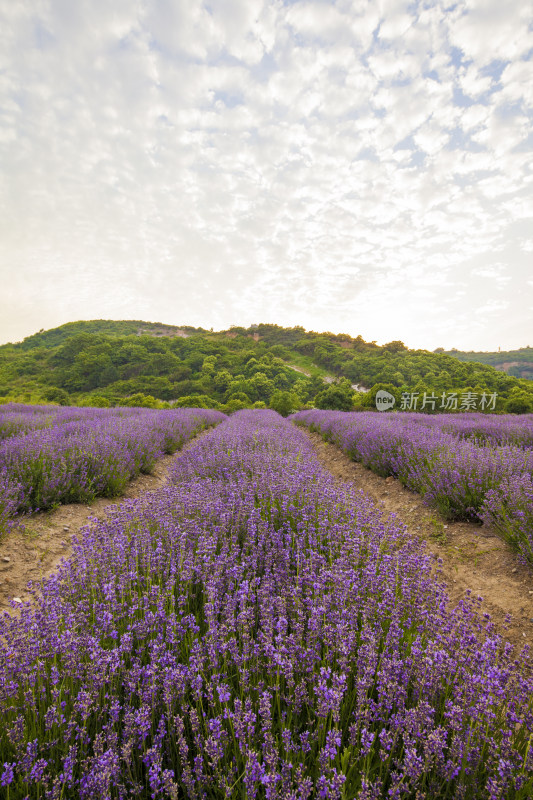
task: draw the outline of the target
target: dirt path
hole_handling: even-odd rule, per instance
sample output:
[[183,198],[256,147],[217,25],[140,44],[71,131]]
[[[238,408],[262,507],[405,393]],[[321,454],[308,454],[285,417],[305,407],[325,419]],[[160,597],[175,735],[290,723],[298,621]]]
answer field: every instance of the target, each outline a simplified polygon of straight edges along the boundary
[[52,574],[57,568],[62,560],[68,558],[72,552],[71,541],[92,518],[103,517],[107,508],[119,505],[125,500],[139,497],[164,485],[170,467],[180,455],[207,433],[208,428],[186,444],[182,450],[172,455],[164,456],[157,461],[152,474],[139,476],[130,482],[123,495],[115,500],[107,498],[98,498],[89,505],[72,504],[64,505],[53,511],[35,514],[21,519],[21,524],[0,540],[0,613],[13,610],[10,599],[17,598],[21,601],[30,600],[31,596],[27,590],[29,581],[37,581]]
[[311,373],[301,367],[297,366],[293,364],[288,364],[287,362],[287,366],[288,366],[293,370],[306,376],[307,377],[311,377]]
[[[299,428],[308,435],[322,464],[340,481],[354,483],[354,489],[366,491],[385,513],[393,514],[408,526],[411,532],[425,541],[430,551],[442,561],[442,574],[447,585],[451,603],[456,604],[469,588],[475,596],[483,597],[482,611],[490,614],[497,630],[509,641],[521,648],[526,643],[533,646],[533,571],[521,563],[520,558],[488,527],[474,524],[447,522],[436,512],[423,505],[420,495],[404,488],[396,477],[381,478],[360,464],[351,460],[339,448],[324,441],[320,435]],[[507,628],[505,620],[507,615],[512,615],[512,620]]]
[[[311,377],[311,373],[308,371],[300,367],[293,364],[287,364],[290,368],[299,373],[303,374],[308,377]],[[361,392],[365,392],[369,390],[359,384],[355,383],[351,383],[351,386],[354,391]],[[335,376],[329,375],[325,375],[322,380],[327,384],[331,384],[335,381]]]

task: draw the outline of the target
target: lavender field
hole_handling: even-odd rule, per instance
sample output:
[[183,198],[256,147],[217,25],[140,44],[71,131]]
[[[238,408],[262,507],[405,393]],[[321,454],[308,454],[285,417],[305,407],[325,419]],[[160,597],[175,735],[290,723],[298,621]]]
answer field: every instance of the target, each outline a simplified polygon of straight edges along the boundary
[[45,510],[60,503],[87,502],[99,496],[112,497],[119,495],[131,479],[140,473],[150,473],[158,457],[177,451],[202,429],[226,418],[219,412],[200,409],[182,409],[157,411],[140,408],[65,408],[54,406],[27,406],[20,404],[8,404],[0,407],[0,535],[11,527],[17,513]]
[[383,517],[368,497],[338,486],[319,464],[305,433],[271,411],[242,411],[223,421],[176,459],[168,485],[143,500],[129,501],[85,529],[68,560],[18,616],[0,620],[0,785],[6,798],[279,798],[285,800],[370,798],[530,798],[533,792],[533,666],[526,650],[518,657],[486,621],[479,623],[473,600],[448,612],[446,592],[432,574],[433,560],[399,523]]
[[293,422],[319,432],[326,439],[337,445],[350,456],[381,476],[394,475],[408,488],[420,493],[428,505],[434,507],[447,519],[487,522],[533,565],[533,415],[513,416],[494,416],[472,413],[433,416],[413,413],[399,414],[353,413],[313,410],[300,412],[292,416]]

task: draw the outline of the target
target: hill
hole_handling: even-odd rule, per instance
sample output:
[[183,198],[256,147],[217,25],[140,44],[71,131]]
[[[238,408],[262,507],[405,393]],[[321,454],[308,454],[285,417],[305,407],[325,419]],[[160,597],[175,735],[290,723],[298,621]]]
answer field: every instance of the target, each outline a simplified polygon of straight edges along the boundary
[[215,332],[207,329],[136,321],[91,320],[74,322],[29,336],[21,342],[0,346],[0,397],[1,401],[44,402],[86,405],[201,405],[230,411],[241,407],[271,405],[285,412],[305,405],[332,408],[373,407],[376,391],[383,387],[395,395],[399,404],[402,392],[439,397],[446,393],[498,394],[496,410],[533,411],[533,382],[510,375],[490,364],[458,357],[457,352],[433,352],[409,349],[399,340],[381,346],[347,334],[317,333],[298,326],[287,328],[267,323]]
[[526,379],[533,380],[533,350],[530,346],[512,351],[482,352],[451,350],[446,352],[443,348],[439,348],[436,352],[445,353],[461,361],[471,361],[493,366],[496,370],[503,371],[512,376]]
[[21,344],[22,349],[32,349],[38,347],[50,348],[62,344],[69,338],[83,333],[92,334],[102,334],[113,337],[145,334],[157,337],[186,337],[193,333],[203,333],[203,329],[192,328],[185,326],[180,328],[176,326],[140,321],[131,321],[94,320],[90,321],[80,321],[67,323],[59,327],[45,331],[43,330],[26,338]]

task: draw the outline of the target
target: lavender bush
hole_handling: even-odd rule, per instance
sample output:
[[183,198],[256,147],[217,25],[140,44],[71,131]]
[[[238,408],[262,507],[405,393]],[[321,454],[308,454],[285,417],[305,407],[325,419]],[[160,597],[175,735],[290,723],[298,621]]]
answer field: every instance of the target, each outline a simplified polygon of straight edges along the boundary
[[471,442],[461,442],[448,450],[442,451],[427,459],[425,464],[413,472],[411,486],[421,492],[426,503],[434,507],[448,519],[479,521],[483,518],[485,506],[489,493],[497,487],[522,474],[530,474],[533,467],[533,451],[511,446],[481,447]]
[[18,413],[14,411],[4,411],[0,410],[0,440],[25,433],[30,431],[49,427],[52,421],[52,417],[47,417],[36,412],[31,416],[27,414]]
[[[217,423],[226,417],[218,412],[201,409],[181,409],[156,411],[145,409],[55,409],[47,411],[38,407],[36,413],[38,422],[25,433],[4,438],[0,443],[0,475],[3,483],[19,486],[22,490],[17,496],[16,511],[33,511],[46,509],[58,503],[88,501],[97,496],[113,497],[121,493],[129,480],[141,472],[150,472],[158,458],[164,453],[173,453],[203,428]],[[13,511],[11,498],[9,508]],[[24,416],[32,417],[27,411]]]
[[487,523],[493,525],[512,547],[520,551],[530,564],[533,564],[533,475],[525,473],[505,478],[497,488],[489,491],[486,496],[482,514],[483,520]]
[[494,445],[517,445],[524,448],[533,448],[533,414],[525,414],[518,417],[512,414],[502,415],[491,415],[470,412],[466,413],[443,414],[436,417],[420,413],[407,413],[403,415],[411,421],[428,427],[439,428],[456,436],[482,444],[486,443]]
[[17,510],[23,501],[23,491],[21,485],[13,482],[4,474],[0,473],[0,537],[9,531],[13,525],[14,520]]
[[338,486],[320,466],[303,434],[271,411],[238,412],[201,439],[177,460],[169,485],[141,500],[128,502],[85,530],[71,557],[17,617],[0,620],[0,706],[4,723],[0,733],[0,784],[8,798],[248,798],[296,800],[307,798],[528,798],[533,791],[531,664],[526,651],[518,658],[489,625],[476,622],[474,602],[468,600],[449,613],[444,589],[432,577],[432,560],[396,521],[384,520],[368,497]]
[[[88,415],[92,418],[103,417],[101,409],[86,409],[74,407],[62,407],[47,405],[34,405],[18,403],[9,403],[0,405],[0,440],[12,436],[51,427],[58,421],[61,425],[73,421],[83,421]],[[131,413],[132,409],[113,409],[111,413],[120,416]]]
[[[533,472],[533,451],[530,447],[499,443],[526,438],[524,425],[514,419],[498,418],[502,427],[501,435],[497,435],[495,421],[488,421],[493,433],[492,444],[478,436],[471,438],[463,436],[465,429],[472,430],[468,421],[463,423],[460,415],[443,415],[432,417],[422,414],[400,414],[352,413],[313,410],[298,413],[292,417],[295,422],[320,432],[325,438],[341,447],[348,455],[383,476],[394,475],[407,487],[420,493],[427,504],[433,506],[448,519],[481,520],[487,493],[512,476]],[[514,438],[513,427],[522,432]],[[478,432],[483,420],[476,422]]]

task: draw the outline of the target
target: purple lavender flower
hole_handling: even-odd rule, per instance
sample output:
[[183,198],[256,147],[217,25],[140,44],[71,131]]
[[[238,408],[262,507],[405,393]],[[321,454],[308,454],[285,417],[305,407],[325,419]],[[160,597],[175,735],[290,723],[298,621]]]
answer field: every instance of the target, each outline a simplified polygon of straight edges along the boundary
[[202,798],[207,797],[310,798],[447,797],[511,797],[518,784],[524,798],[531,792],[529,741],[533,724],[531,664],[527,651],[519,656],[489,628],[479,629],[473,600],[449,612],[444,588],[432,577],[433,560],[398,521],[384,518],[370,498],[339,485],[321,468],[306,437],[292,424],[269,411],[245,411],[228,418],[176,459],[168,485],[136,501],[127,501],[86,527],[72,554],[17,617],[0,617],[0,758],[11,797],[107,797]]

